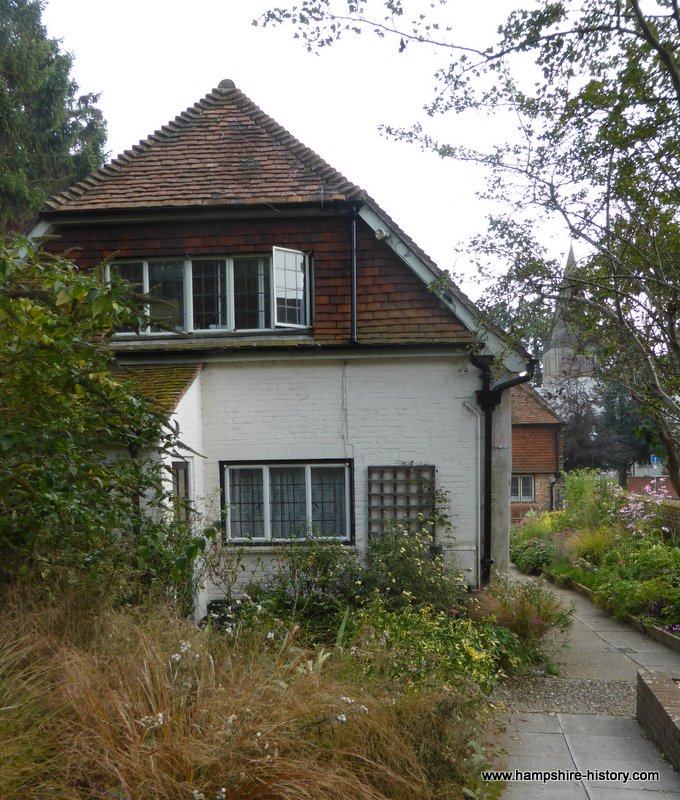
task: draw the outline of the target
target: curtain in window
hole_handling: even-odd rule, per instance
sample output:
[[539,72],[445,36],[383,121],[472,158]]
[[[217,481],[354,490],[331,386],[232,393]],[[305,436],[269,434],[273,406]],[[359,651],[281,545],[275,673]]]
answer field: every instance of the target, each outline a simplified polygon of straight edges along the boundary
[[332,468],[311,468],[312,513],[312,524],[314,529],[319,535],[341,537],[346,535],[346,521],[345,517],[346,505],[346,497],[345,472],[344,468]]
[[292,538],[303,538],[307,535],[306,509],[305,467],[285,467],[283,468],[270,468],[269,474],[270,484],[270,510],[271,534],[273,539]]
[[262,468],[235,468],[229,470],[229,508],[230,534],[232,538],[264,538],[264,493]]

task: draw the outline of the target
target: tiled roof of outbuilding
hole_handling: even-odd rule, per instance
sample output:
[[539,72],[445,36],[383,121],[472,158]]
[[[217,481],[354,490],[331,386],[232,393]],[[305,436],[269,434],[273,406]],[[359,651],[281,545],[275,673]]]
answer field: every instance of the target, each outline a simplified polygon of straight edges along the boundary
[[201,368],[201,364],[179,364],[157,365],[148,364],[123,367],[125,374],[132,379],[139,389],[141,395],[163,412],[169,415],[174,412],[178,404],[197,376]]
[[563,424],[561,418],[539,394],[533,387],[525,383],[511,388],[512,424],[549,424],[556,425]]
[[80,211],[207,207],[292,203],[325,202],[365,198],[365,193],[291,135],[227,80],[168,124],[78,184],[48,200],[44,211]]

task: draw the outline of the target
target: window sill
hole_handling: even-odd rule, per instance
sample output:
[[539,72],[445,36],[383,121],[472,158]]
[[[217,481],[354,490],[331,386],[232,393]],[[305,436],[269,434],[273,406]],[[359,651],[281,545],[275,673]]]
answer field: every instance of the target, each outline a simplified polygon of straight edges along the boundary
[[273,329],[254,332],[222,332],[212,331],[186,334],[180,333],[142,334],[116,334],[109,341],[110,347],[117,351],[144,349],[182,349],[227,348],[241,346],[248,346],[252,347],[272,345],[277,346],[297,346],[300,342],[309,343],[313,341],[313,327],[302,329]]
[[[314,543],[309,540],[291,540],[289,541],[282,541],[275,544],[268,542],[264,542],[260,544],[255,542],[249,542],[229,541],[224,544],[225,547],[236,548],[243,548],[243,550],[256,552],[259,554],[280,554],[281,547],[285,547],[294,544],[309,544]],[[358,553],[359,549],[354,542],[331,539],[319,540],[321,544],[336,542],[343,545],[344,549],[348,552],[353,553]]]

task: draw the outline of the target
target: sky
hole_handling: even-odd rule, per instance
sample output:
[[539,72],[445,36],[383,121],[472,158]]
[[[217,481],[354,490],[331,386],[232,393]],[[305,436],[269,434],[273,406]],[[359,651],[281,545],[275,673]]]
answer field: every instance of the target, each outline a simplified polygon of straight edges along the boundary
[[[429,46],[409,45],[401,55],[396,41],[380,41],[373,35],[351,36],[318,54],[308,53],[289,27],[254,27],[251,21],[274,3],[261,0],[48,0],[43,16],[48,35],[61,40],[62,49],[74,55],[72,74],[82,92],[100,93],[99,105],[108,124],[108,150],[112,158],[139,142],[210,92],[227,77],[266,113],[346,177],[363,188],[440,267],[468,275],[460,287],[475,299],[480,293],[469,257],[455,251],[485,229],[485,217],[493,208],[475,197],[484,184],[484,170],[420,151],[417,146],[388,139],[377,130],[381,123],[406,126],[427,119],[422,108],[432,93],[434,71],[441,63],[441,53]],[[463,35],[475,40],[491,35],[513,4],[513,0],[483,0],[484,14],[476,12],[482,5],[449,0],[449,6]],[[475,143],[492,141],[504,131],[487,119],[463,119],[451,115],[433,122],[437,136]],[[431,4],[425,0],[415,0],[425,13]],[[566,236],[555,247],[568,249]]]

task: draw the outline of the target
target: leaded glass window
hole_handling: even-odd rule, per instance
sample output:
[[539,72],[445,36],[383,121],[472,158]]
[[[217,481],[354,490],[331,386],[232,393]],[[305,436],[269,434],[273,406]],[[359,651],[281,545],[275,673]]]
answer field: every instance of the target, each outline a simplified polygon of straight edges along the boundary
[[275,541],[304,538],[311,534],[321,537],[349,540],[351,533],[350,486],[350,462],[294,463],[278,463],[269,464],[223,464],[223,485],[227,538],[231,540],[255,539]]

